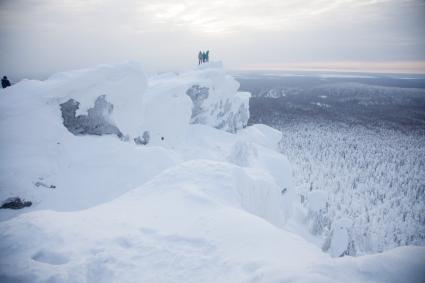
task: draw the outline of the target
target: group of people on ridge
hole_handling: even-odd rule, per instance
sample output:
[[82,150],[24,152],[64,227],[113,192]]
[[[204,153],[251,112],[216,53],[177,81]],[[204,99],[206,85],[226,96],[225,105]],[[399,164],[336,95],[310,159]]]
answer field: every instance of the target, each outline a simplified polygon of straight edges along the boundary
[[2,88],[5,88],[11,86],[11,84],[7,77],[6,76],[2,76],[4,77],[1,79]]
[[199,66],[201,64],[209,61],[209,50],[205,51],[207,52],[199,51],[198,56],[199,64],[198,62]]

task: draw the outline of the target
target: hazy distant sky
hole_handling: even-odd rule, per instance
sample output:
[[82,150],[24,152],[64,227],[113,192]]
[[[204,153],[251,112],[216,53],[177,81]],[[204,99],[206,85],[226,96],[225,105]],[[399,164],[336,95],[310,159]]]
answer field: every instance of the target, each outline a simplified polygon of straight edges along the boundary
[[425,72],[425,0],[211,0],[207,1],[185,0],[131,0],[127,1],[97,0],[0,0],[0,73],[12,76],[43,76],[57,71],[89,66],[95,64],[138,60],[143,62],[149,71],[177,70],[187,68],[197,63],[197,51],[209,49],[213,60],[222,60],[228,69],[310,69],[318,68],[381,71],[400,71]]

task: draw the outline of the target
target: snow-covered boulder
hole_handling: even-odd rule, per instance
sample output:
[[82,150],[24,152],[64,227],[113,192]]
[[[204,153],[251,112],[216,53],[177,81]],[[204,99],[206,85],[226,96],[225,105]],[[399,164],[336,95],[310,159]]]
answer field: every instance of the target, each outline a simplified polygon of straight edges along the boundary
[[[225,72],[220,63],[211,62],[203,65],[197,69],[179,74],[175,74],[171,73],[151,78],[148,90],[146,94],[146,98],[149,102],[145,104],[145,119],[142,127],[143,131],[155,131],[157,136],[166,140],[171,140],[167,136],[172,137],[174,143],[176,136],[181,136],[185,132],[188,121],[193,124],[203,124],[234,133],[247,126],[249,115],[249,102],[250,94],[245,92],[238,92],[239,83]],[[152,129],[158,129],[159,120],[165,125],[161,131]],[[160,105],[164,105],[164,109],[157,109]]]
[[141,109],[142,108],[144,95],[147,89],[147,78],[140,63],[132,62],[130,63],[115,65],[101,65],[93,68],[56,74],[40,84],[40,91],[44,97],[49,98],[49,102],[53,104],[58,103],[64,103],[72,99],[80,104],[76,114],[87,114],[89,110],[96,107],[95,103],[101,98],[108,103],[114,108],[107,115],[108,120],[118,128],[123,134],[133,136],[139,135],[139,130],[143,117]]
[[[307,208],[307,218],[310,224],[310,232],[314,235],[320,235],[323,231],[327,231],[330,225],[330,221],[326,214],[328,206],[328,193],[323,190],[313,190],[307,194],[307,198],[305,207]],[[322,250],[329,250],[329,244],[325,243]]]
[[336,257],[341,256],[345,254],[349,254],[348,250],[350,242],[350,236],[349,232],[351,228],[352,224],[351,220],[347,218],[343,218],[338,220],[333,223],[333,228],[330,241],[329,252],[331,256]]

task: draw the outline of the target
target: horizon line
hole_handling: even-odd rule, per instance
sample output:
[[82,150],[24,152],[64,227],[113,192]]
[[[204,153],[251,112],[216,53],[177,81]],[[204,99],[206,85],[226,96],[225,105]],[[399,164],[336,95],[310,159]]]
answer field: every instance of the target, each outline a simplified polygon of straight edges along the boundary
[[358,73],[394,74],[406,74],[425,75],[425,61],[401,61],[377,62],[347,61],[349,62],[323,62],[301,63],[257,64],[248,64],[240,67],[230,68],[228,70],[237,71],[291,71],[314,72],[335,72]]

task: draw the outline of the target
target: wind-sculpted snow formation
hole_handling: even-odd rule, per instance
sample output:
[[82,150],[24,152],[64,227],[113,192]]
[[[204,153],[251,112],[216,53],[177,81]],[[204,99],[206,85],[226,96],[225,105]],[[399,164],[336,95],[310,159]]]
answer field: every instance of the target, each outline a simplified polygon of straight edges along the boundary
[[[425,248],[403,247],[375,256],[332,258],[308,238],[298,197],[293,185],[291,165],[279,150],[280,132],[265,125],[254,125],[247,127],[249,94],[238,92],[238,83],[223,70],[220,63],[213,63],[179,74],[168,73],[147,78],[139,64],[130,63],[119,65],[103,65],[95,68],[58,74],[45,81],[24,81],[0,92],[0,126],[4,135],[0,136],[1,167],[0,176],[0,196],[2,201],[16,196],[33,204],[18,210],[0,209],[0,282],[331,282],[370,282],[424,281]],[[324,198],[319,193],[311,207],[320,210]],[[340,244],[332,242],[329,249],[336,255],[342,253]],[[343,240],[345,223],[340,222],[342,236],[338,238]]]

